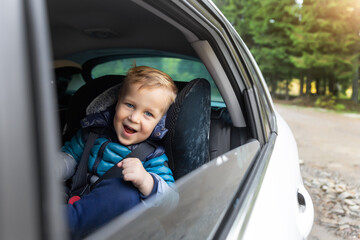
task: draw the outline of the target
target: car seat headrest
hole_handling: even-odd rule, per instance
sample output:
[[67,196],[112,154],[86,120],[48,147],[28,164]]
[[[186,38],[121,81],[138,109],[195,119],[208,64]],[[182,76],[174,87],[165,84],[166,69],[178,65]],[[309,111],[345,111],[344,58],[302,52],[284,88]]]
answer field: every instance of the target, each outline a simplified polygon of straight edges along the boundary
[[82,69],[81,65],[75,62],[68,60],[55,60],[53,65],[55,70],[56,76],[70,76],[74,74],[81,73]]
[[89,105],[86,109],[86,115],[92,114],[93,113],[100,112],[105,110],[109,107],[117,102],[118,98],[119,91],[122,84],[120,82],[120,84],[113,86],[106,90],[95,98]]
[[88,82],[77,90],[77,91],[72,97],[69,102],[67,113],[67,129],[63,136],[64,140],[67,140],[73,136],[77,130],[81,128],[80,125],[80,120],[84,118],[87,114],[87,109],[92,101],[102,93],[112,87],[122,83],[125,76],[121,75],[106,75],[108,76],[103,76]]
[[210,101],[210,85],[206,79],[194,79],[185,86],[179,93],[175,101],[169,108],[166,121],[166,127],[169,131],[165,137],[164,142],[166,153],[169,159],[169,167],[173,170],[174,178],[177,179],[206,163],[209,159],[209,143],[210,119],[211,108]]

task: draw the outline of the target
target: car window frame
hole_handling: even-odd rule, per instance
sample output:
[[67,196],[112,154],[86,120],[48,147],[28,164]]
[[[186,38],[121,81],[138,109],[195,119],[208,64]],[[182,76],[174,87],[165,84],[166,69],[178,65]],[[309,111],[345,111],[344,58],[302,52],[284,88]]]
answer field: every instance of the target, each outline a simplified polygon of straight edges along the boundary
[[258,96],[258,103],[260,107],[260,112],[263,124],[263,128],[266,142],[268,140],[272,132],[277,132],[276,121],[276,116],[274,111],[272,107],[271,101],[269,98],[269,93],[263,89],[268,87],[264,83],[264,79],[257,64],[251,54],[248,48],[244,47],[244,43],[240,37],[234,29],[232,29],[232,33],[235,37],[235,43],[239,48],[243,49],[243,54],[244,62],[250,74],[249,78],[252,79],[253,86],[256,96]]

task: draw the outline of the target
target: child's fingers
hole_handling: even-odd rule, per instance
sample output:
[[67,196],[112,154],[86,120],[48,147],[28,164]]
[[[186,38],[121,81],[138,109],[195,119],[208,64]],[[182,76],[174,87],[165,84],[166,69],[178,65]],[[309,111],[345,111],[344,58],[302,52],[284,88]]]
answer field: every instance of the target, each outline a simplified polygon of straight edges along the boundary
[[138,159],[134,159],[136,160],[124,161],[123,166],[123,172],[122,170],[123,175],[123,179],[126,181],[130,181],[136,186],[138,186],[142,181],[143,183],[144,177],[146,172],[142,165],[142,164]]
[[141,161],[137,158],[125,158],[122,162],[121,160],[122,164],[122,167],[125,168],[132,167],[137,165],[141,165],[142,167],[142,165]]
[[122,168],[123,166],[123,161],[119,161],[121,162],[117,163],[117,167]]
[[136,174],[136,175],[140,173],[141,173],[142,170],[140,166],[136,165],[127,165],[125,164],[123,165],[127,167],[123,167],[123,172],[122,170],[123,175],[130,174]]
[[117,167],[123,168],[128,166],[131,165],[134,158],[126,158],[124,159],[118,163],[117,162]]

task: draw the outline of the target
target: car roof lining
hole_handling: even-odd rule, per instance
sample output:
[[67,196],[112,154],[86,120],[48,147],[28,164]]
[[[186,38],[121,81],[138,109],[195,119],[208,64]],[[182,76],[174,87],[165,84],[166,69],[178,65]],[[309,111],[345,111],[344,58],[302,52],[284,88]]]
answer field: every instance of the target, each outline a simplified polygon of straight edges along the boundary
[[180,30],[188,41],[189,42],[191,43],[199,40],[199,39],[195,34],[184,27],[183,26],[167,16],[163,13],[158,10],[145,2],[141,0],[131,0],[136,3],[140,6],[147,9],[147,10],[151,10],[151,14],[152,13],[159,17],[173,26]]
[[79,0],[75,1],[69,0],[47,0],[49,17],[54,59],[59,59],[77,52],[92,50],[96,49],[117,48],[121,46],[124,48],[132,48],[155,49],[163,51],[173,52],[193,56],[197,56],[189,44],[183,44],[187,41],[182,33],[172,25],[155,15],[146,8],[141,7],[137,4],[131,1],[119,1],[109,0],[97,1]]

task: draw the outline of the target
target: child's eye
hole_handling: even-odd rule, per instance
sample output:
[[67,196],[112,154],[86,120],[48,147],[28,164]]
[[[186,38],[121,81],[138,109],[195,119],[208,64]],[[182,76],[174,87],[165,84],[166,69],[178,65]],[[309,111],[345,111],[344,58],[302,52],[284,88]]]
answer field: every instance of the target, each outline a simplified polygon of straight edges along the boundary
[[129,108],[134,108],[134,105],[133,105],[129,103],[125,103],[125,105]]
[[153,114],[147,111],[146,110],[145,115],[149,117],[153,117]]

